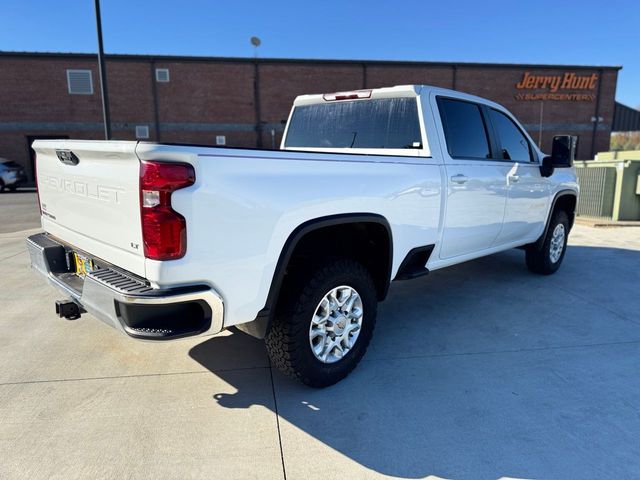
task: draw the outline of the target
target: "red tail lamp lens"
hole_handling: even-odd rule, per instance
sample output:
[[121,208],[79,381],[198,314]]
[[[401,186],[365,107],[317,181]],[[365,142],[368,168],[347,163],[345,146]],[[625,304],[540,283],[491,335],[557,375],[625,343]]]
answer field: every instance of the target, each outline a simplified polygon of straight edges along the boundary
[[191,164],[153,161],[142,161],[140,171],[140,197],[142,232],[145,257],[154,260],[169,260],[181,258],[186,254],[187,234],[186,222],[183,216],[173,210],[171,203],[171,194],[175,191],[193,185],[195,181],[195,172]]

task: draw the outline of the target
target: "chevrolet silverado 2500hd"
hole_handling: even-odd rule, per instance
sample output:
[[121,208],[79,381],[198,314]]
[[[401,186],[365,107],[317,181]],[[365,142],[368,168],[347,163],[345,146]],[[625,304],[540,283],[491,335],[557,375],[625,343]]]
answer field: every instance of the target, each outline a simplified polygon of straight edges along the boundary
[[265,340],[271,359],[284,372],[306,384],[318,387],[333,384],[347,375],[361,359],[373,334],[378,302],[384,300],[391,281],[414,278],[440,268],[515,247],[524,248],[527,268],[536,273],[551,274],[560,267],[574,218],[578,189],[572,158],[575,147],[574,137],[555,137],[551,156],[544,155],[513,116],[502,106],[472,95],[428,86],[403,86],[299,97],[294,102],[279,151],[172,145],[125,141],[38,140],[34,142],[43,232],[27,239],[33,267],[68,297],[56,303],[58,315],[71,319],[87,312],[134,338],[157,340],[212,334],[232,326]]

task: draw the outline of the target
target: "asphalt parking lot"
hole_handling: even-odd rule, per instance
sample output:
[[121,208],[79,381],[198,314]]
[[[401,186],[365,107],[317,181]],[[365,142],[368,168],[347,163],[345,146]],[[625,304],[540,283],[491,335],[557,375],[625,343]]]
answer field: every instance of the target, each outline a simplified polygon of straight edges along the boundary
[[376,333],[363,362],[345,382],[321,391],[297,385],[270,368],[262,343],[244,334],[228,332],[206,339],[159,343],[138,342],[123,336],[87,314],[75,322],[56,319],[52,303],[61,296],[29,271],[24,239],[38,224],[34,193],[0,195],[0,346],[0,479],[91,478],[349,479],[382,477],[479,479],[518,478],[563,479],[640,478],[640,227],[599,229],[575,226],[564,265],[554,277],[531,275],[524,266],[523,252],[514,250],[440,271],[418,280],[393,284],[387,301],[381,305]]

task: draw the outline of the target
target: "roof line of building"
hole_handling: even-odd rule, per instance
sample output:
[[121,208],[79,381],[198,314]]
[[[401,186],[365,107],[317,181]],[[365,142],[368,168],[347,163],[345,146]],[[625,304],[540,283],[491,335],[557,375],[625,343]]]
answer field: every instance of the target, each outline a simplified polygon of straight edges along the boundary
[[[577,69],[597,69],[620,70],[622,66],[591,65],[541,64],[493,63],[467,62],[421,61],[401,60],[346,59],[314,59],[280,58],[227,57],[201,56],[161,55],[138,54],[106,54],[105,58],[113,60],[124,60],[137,61],[135,60],[182,62],[220,62],[241,63],[245,62],[272,63],[311,63],[353,65],[370,65],[445,66],[450,67],[454,66],[488,68],[508,68],[512,67],[523,68],[551,68],[556,69],[560,68]],[[0,51],[0,57],[55,58],[70,58],[93,59],[98,55],[90,53],[58,52],[40,52]]]

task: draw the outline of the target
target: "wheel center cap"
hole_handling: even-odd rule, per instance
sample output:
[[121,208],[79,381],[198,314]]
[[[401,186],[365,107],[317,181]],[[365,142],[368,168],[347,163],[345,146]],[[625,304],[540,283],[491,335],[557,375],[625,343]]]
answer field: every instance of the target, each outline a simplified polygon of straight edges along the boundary
[[344,316],[340,316],[336,321],[334,325],[334,331],[336,335],[340,335],[343,333],[346,326],[347,322],[346,318]]

